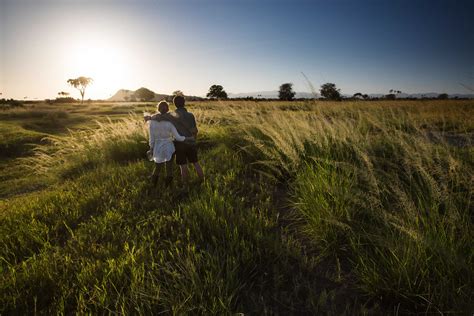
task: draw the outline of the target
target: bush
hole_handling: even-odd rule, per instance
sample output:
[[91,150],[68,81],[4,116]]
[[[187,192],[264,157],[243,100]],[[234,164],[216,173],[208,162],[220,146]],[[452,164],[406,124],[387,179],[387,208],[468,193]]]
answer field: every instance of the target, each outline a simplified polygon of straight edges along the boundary
[[80,102],[72,97],[58,97],[60,98],[56,98],[54,102],[57,103],[73,103]]
[[5,110],[6,109],[14,108],[19,107],[23,107],[23,103],[20,101],[12,99],[6,99],[2,98],[4,99],[0,99],[0,108]]

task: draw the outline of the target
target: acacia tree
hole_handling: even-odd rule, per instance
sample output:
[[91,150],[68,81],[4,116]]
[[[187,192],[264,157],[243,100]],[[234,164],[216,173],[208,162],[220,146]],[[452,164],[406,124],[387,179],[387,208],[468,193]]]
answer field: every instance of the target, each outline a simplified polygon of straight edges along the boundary
[[340,89],[337,89],[335,84],[333,83],[326,83],[322,85],[321,84],[320,95],[329,100],[340,100],[341,98]]
[[227,93],[221,85],[212,85],[209,89],[209,91],[206,96],[212,99],[227,99],[228,97]]
[[84,77],[83,76],[73,79],[68,79],[67,82],[69,84],[75,88],[78,89],[81,95],[81,104],[83,104],[84,97],[87,86],[91,84],[93,80],[93,79],[89,77]]
[[291,83],[283,83],[279,88],[279,99],[282,100],[289,101],[293,100],[296,93],[293,90],[293,84]]

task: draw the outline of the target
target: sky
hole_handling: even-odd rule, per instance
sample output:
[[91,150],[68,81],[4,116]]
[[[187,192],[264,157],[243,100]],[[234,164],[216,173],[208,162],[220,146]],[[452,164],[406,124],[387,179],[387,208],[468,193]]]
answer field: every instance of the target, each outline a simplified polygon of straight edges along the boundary
[[212,84],[221,84],[227,92],[234,93],[277,90],[282,83],[292,82],[296,91],[311,91],[302,71],[315,87],[327,82],[334,82],[343,94],[364,93],[387,93],[391,88],[408,93],[471,93],[463,85],[474,86],[474,1],[438,0],[359,0],[306,1],[252,0],[133,0],[0,0],[0,97],[23,99],[55,98],[59,91],[71,92],[71,96],[79,97],[79,93],[67,84],[67,79],[82,76],[92,77],[94,81],[86,91],[86,98],[106,99],[120,89],[134,90],[144,86],[158,93],[170,94],[177,89],[188,95],[205,96]]

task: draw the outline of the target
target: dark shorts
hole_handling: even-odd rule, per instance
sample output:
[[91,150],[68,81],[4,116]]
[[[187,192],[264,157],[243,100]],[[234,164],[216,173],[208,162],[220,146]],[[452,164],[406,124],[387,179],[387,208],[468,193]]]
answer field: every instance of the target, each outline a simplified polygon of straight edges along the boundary
[[176,164],[181,165],[183,165],[189,163],[194,163],[198,162],[197,148],[196,144],[191,144],[183,142],[174,142],[175,148]]

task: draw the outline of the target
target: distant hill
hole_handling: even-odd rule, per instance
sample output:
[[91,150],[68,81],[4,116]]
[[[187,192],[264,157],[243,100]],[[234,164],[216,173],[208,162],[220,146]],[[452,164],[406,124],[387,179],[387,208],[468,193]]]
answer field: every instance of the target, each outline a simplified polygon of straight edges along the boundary
[[[156,93],[146,88],[141,88],[134,91],[133,90],[121,89],[116,92],[113,96],[107,99],[107,101],[120,102],[129,101],[133,102],[140,101],[140,99],[137,95],[137,91],[142,90],[149,90],[152,94],[153,92],[154,96],[150,101],[154,101],[167,100],[171,100],[173,96],[172,95]],[[186,96],[185,94],[186,99],[190,101],[202,100],[203,98],[195,96]]]
[[[229,98],[243,98],[250,97],[257,98],[278,99],[278,91],[276,90],[274,91],[262,91],[243,93],[228,93]],[[435,98],[441,93],[432,92],[427,93],[415,93],[411,94],[403,93],[397,95],[397,98],[401,99],[406,98]],[[309,92],[296,92],[295,98],[302,98],[313,99],[314,95]],[[474,98],[474,94],[449,94],[449,98]],[[370,98],[381,98],[386,94],[369,94]],[[343,94],[344,97],[352,97],[352,95]],[[316,97],[320,97],[319,92]]]
[[109,101],[124,101],[125,99],[126,98],[131,96],[134,92],[134,91],[122,89],[120,89],[111,97],[106,100]]

